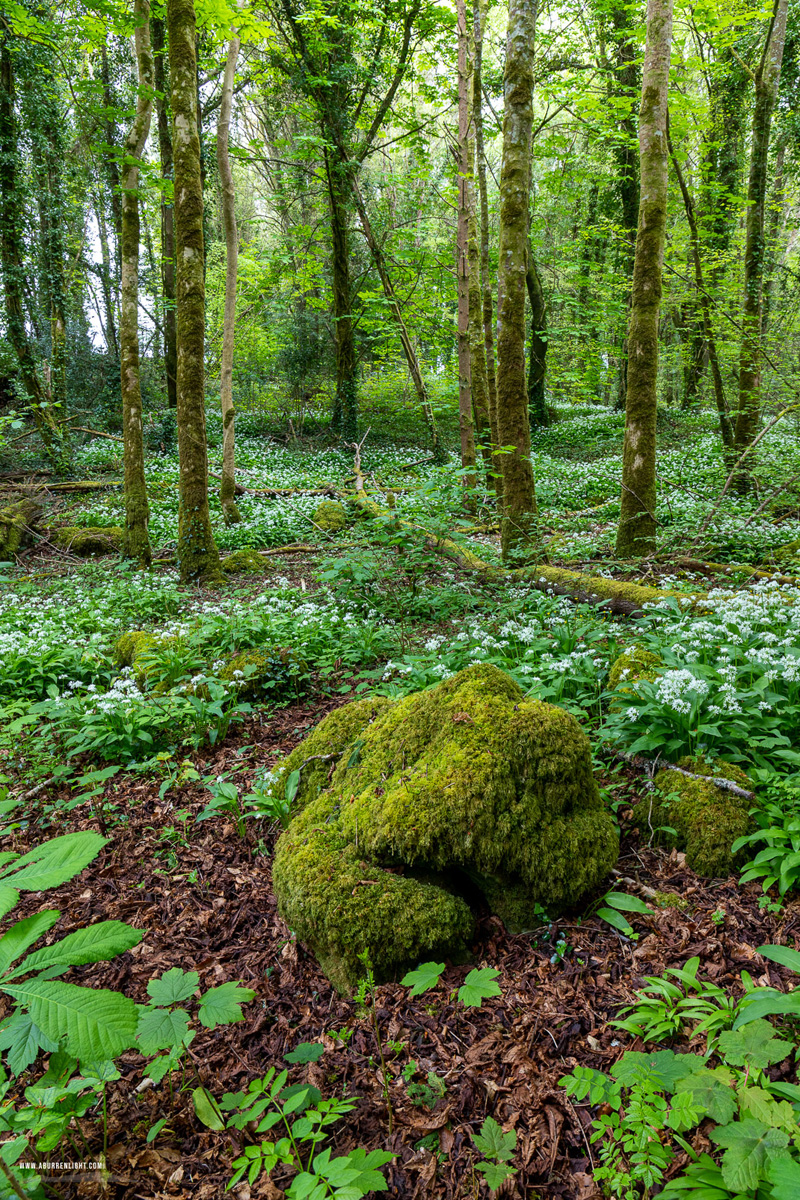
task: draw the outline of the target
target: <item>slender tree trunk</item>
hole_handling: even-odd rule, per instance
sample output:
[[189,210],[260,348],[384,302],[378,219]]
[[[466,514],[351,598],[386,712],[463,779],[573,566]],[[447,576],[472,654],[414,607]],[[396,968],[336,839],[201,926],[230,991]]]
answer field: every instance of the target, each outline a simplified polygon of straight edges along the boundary
[[[632,281],[637,237],[637,226],[640,203],[640,192],[635,121],[632,112],[620,120],[620,137],[614,149],[617,166],[617,183],[623,239],[620,255],[622,268],[627,280]],[[616,51],[616,61],[611,95],[614,99],[630,97],[632,102],[639,85],[638,49],[635,38],[633,13],[630,6],[615,0],[610,13],[613,39]],[[626,405],[628,360],[628,338],[627,331],[622,334],[620,364],[618,376],[616,407],[622,409]],[[626,288],[625,305],[627,326],[630,311],[632,282]]]
[[197,127],[197,100],[195,43],[196,21],[193,0],[167,0],[167,19],[172,102],[175,187],[177,342],[177,408],[180,494],[178,552],[181,581],[220,578],[219,556],[211,528],[208,498],[208,474],[204,392],[204,333],[205,297],[203,227],[203,199],[200,168],[200,148]]
[[23,387],[27,395],[35,425],[41,436],[48,459],[56,466],[60,465],[63,455],[62,436],[41,384],[26,329],[24,303],[23,217],[21,196],[17,178],[17,134],[14,107],[14,78],[13,61],[7,35],[0,31],[0,256],[5,304],[6,336],[15,354]]
[[482,59],[484,16],[483,0],[472,0],[474,33],[473,116],[475,131],[475,146],[476,168],[480,201],[480,268],[484,357],[486,369],[487,405],[492,451],[492,481],[499,504],[502,499],[502,465],[498,453],[497,395],[494,340],[494,311],[490,265],[490,238],[488,197],[482,107]]
[[659,310],[661,300],[668,185],[667,112],[670,55],[673,18],[673,0],[648,0],[646,47],[642,83],[639,136],[640,154],[640,201],[628,339],[628,367],[625,436],[623,454],[621,512],[615,550],[621,558],[654,552],[656,541],[656,430]]
[[766,249],[767,259],[763,289],[762,340],[766,337],[770,319],[777,264],[777,249],[779,233],[786,211],[786,183],[784,175],[785,157],[788,139],[788,134],[782,133],[779,139],[775,160],[774,185],[766,237]]
[[125,557],[136,560],[142,568],[150,568],[152,557],[148,533],[149,509],[144,468],[143,423],[140,378],[138,311],[139,292],[138,283],[140,238],[139,167],[149,132],[152,114],[154,75],[149,23],[149,0],[134,0],[135,47],[138,70],[138,86],[136,114],[125,143],[125,161],[121,183],[121,313],[119,326],[124,459],[125,528],[123,553]]
[[[760,418],[760,383],[762,296],[765,262],[765,206],[767,185],[769,145],[773,112],[776,104],[786,32],[788,0],[775,0],[773,15],[761,60],[755,75],[755,102],[753,116],[744,267],[744,295],[739,373],[739,396],[735,430],[734,448],[740,453],[755,440]],[[734,485],[741,494],[750,487],[751,457],[737,474]]]
[[471,67],[469,106],[469,120],[466,144],[466,160],[467,174],[464,181],[465,201],[467,209],[467,254],[470,371],[473,422],[489,486],[493,488],[493,462],[488,389],[487,367],[482,314],[482,296],[475,181],[476,137],[475,139],[476,113],[481,103],[481,95],[476,89],[474,25],[464,0],[464,20],[466,25],[468,61]]
[[103,154],[103,163],[109,188],[113,225],[116,236],[115,258],[119,269],[120,255],[119,243],[121,236],[122,216],[121,195],[120,188],[121,184],[117,157],[114,152],[117,145],[117,134],[113,116],[116,106],[112,91],[106,44],[101,46],[101,80],[103,87],[104,123],[105,128],[106,148]]
[[456,150],[456,162],[458,174],[457,231],[457,309],[459,396],[459,420],[462,469],[469,472],[461,480],[471,498],[467,503],[474,508],[474,491],[476,484],[476,455],[473,417],[470,342],[470,315],[468,238],[469,234],[468,183],[471,167],[469,159],[470,95],[470,71],[465,0],[457,0],[458,64],[458,138]]
[[105,215],[103,211],[102,197],[99,188],[95,200],[95,214],[98,226],[98,234],[101,251],[101,263],[100,274],[105,314],[105,333],[107,350],[115,360],[119,360],[119,347],[114,302],[111,257]]
[[670,138],[668,120],[667,125],[668,148],[681,192],[689,227],[697,293],[702,312],[705,343],[708,347],[709,359],[724,451],[727,458],[731,457],[726,453],[733,444],[733,431],[724,390],[713,327],[709,294],[706,288],[702,265],[699,233],[692,200]]
[[504,78],[503,150],[501,170],[498,292],[497,383],[498,441],[502,448],[503,498],[501,542],[504,561],[515,552],[535,545],[538,540],[536,500],[531,460],[525,361],[525,311],[533,109],[533,73],[535,34],[538,0],[511,0],[509,7]]
[[546,358],[548,345],[547,328],[547,313],[545,297],[540,275],[530,247],[526,284],[531,310],[531,318],[528,373],[528,399],[529,421],[532,427],[546,427],[549,423],[549,416],[545,396]]
[[357,437],[358,413],[358,367],[351,304],[350,254],[347,191],[340,164],[332,160],[332,155],[326,151],[326,178],[331,222],[332,256],[331,265],[337,382],[331,426],[334,432],[341,433],[347,441],[355,441]]
[[233,401],[232,386],[236,309],[238,255],[238,234],[235,211],[235,192],[228,151],[233,89],[240,44],[239,38],[235,36],[230,40],[223,82],[217,134],[217,160],[220,179],[223,223],[226,243],[226,280],[221,363],[221,389],[220,393],[223,423],[223,460],[220,499],[226,524],[230,525],[242,521],[235,499],[235,414]]
[[[174,204],[172,196],[163,191],[161,203],[161,268],[164,321],[164,366],[166,381],[168,407],[174,410],[177,406],[177,352],[176,337]],[[166,65],[165,30],[163,17],[152,17],[151,24],[153,39],[158,136],[162,183],[171,184],[173,180],[173,155],[168,106],[168,83]]]

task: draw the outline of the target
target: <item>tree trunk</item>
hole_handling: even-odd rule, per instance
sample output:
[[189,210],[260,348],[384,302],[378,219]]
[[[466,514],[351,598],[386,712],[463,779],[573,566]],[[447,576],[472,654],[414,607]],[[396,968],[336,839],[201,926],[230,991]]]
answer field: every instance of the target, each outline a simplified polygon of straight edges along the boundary
[[653,553],[656,542],[656,428],[659,312],[661,299],[668,184],[667,111],[670,56],[673,16],[673,0],[648,0],[646,51],[643,71],[639,137],[640,155],[640,202],[628,337],[628,370],[620,519],[615,550],[620,557]]
[[545,398],[546,357],[548,344],[547,329],[547,310],[541,278],[533,255],[529,246],[529,258],[526,283],[531,310],[531,318],[527,388],[529,419],[531,427],[546,427],[549,423],[549,416]]
[[14,107],[14,70],[8,35],[0,32],[0,255],[5,303],[6,336],[15,354],[23,387],[27,395],[35,425],[42,439],[47,457],[56,468],[60,465],[63,454],[62,436],[41,385],[26,328],[23,299],[25,279],[23,256],[23,222],[22,197],[17,178],[17,134]]
[[[175,286],[174,198],[162,191],[161,210],[161,269],[164,321],[164,366],[166,381],[168,407],[174,410],[177,406],[177,364]],[[164,21],[162,17],[152,17],[151,24],[154,54],[156,101],[162,186],[173,181],[173,154],[168,107],[168,81],[167,77]]]
[[104,330],[107,350],[115,360],[119,360],[119,346],[114,304],[111,258],[106,221],[103,206],[102,195],[99,188],[94,199],[101,255],[100,275],[105,315]]
[[240,42],[236,35],[230,39],[223,81],[217,133],[217,161],[220,179],[223,222],[226,246],[226,280],[221,363],[221,389],[220,393],[223,424],[223,460],[220,499],[226,524],[231,525],[242,521],[235,499],[235,415],[232,390],[238,259],[238,235],[235,211],[235,193],[228,152],[233,89]]
[[470,69],[465,0],[457,0],[458,64],[458,137],[456,155],[458,179],[457,228],[457,309],[459,396],[459,420],[462,470],[469,472],[462,477],[462,483],[469,495],[468,506],[474,509],[474,491],[476,484],[476,457],[472,402],[472,389],[470,343],[470,315],[468,238],[469,234],[468,181],[471,170],[469,159],[470,93]]
[[[772,117],[776,102],[786,33],[788,0],[775,0],[772,19],[761,59],[755,75],[755,101],[753,118],[744,264],[744,295],[739,374],[739,395],[734,444],[736,451],[741,452],[752,443],[757,433],[760,417],[760,381],[762,294],[765,262],[765,206],[768,170],[768,158]],[[734,485],[741,494],[749,490],[752,461],[738,472]]]
[[327,150],[325,155],[327,186],[331,223],[332,251],[331,267],[335,337],[337,385],[331,425],[334,431],[342,434],[346,440],[355,441],[357,437],[358,411],[358,368],[351,305],[350,253],[348,219],[347,189],[340,164],[331,160],[333,156]]
[[[640,188],[636,144],[636,127],[632,113],[620,119],[620,137],[614,148],[617,170],[617,183],[623,239],[620,256],[625,278],[631,281],[625,290],[626,326],[629,320],[633,272],[637,237],[637,226],[640,203]],[[639,86],[638,48],[634,34],[632,10],[627,4],[614,0],[611,12],[612,37],[616,50],[616,66],[613,73],[614,83],[611,88],[612,99],[635,96]],[[626,332],[622,334],[620,364],[617,383],[617,408],[622,409],[626,405],[628,360],[628,337]]]
[[154,73],[149,24],[149,0],[134,0],[135,48],[138,71],[138,85],[136,114],[125,144],[125,159],[121,184],[121,311],[119,328],[124,457],[125,526],[123,550],[124,557],[136,560],[142,568],[149,568],[152,560],[148,531],[149,511],[144,467],[138,321],[138,281],[140,234],[139,183],[139,163],[143,154],[151,123]]
[[504,80],[503,146],[500,185],[500,215],[498,288],[497,383],[498,443],[502,447],[503,503],[501,526],[501,545],[504,559],[537,543],[537,510],[531,460],[525,361],[525,310],[533,108],[533,74],[535,31],[538,0],[511,0],[508,18]]
[[172,105],[175,188],[177,343],[177,409],[180,495],[178,549],[180,577],[183,582],[221,577],[219,557],[211,528],[208,499],[208,473],[204,397],[204,334],[205,296],[203,228],[203,199],[200,168],[200,147],[197,129],[197,99],[195,42],[196,22],[193,0],[167,0],[167,18]]
[[786,182],[784,174],[786,149],[789,135],[784,132],[779,137],[775,161],[773,193],[770,206],[770,214],[766,236],[766,249],[767,259],[763,289],[762,340],[766,338],[771,312],[777,264],[777,249],[779,233],[786,214]]
[[495,449],[499,446],[497,419],[497,396],[495,362],[493,298],[490,265],[490,240],[488,199],[482,109],[482,56],[484,19],[483,0],[473,0],[474,43],[473,104],[473,117],[475,129],[475,150],[480,206],[480,266],[483,337],[484,341],[487,391],[487,406],[492,449],[492,482],[499,504],[502,498],[502,465]]

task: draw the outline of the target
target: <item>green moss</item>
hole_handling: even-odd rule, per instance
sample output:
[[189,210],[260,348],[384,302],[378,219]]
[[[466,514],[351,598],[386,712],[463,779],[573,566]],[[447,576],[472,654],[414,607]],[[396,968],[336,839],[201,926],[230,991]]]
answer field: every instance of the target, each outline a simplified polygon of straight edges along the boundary
[[[702,780],[689,778],[667,768],[656,774],[654,782],[664,796],[651,805],[647,800],[641,801],[634,813],[642,833],[654,831],[656,840],[685,851],[687,864],[700,875],[710,877],[726,877],[748,857],[746,850],[733,857],[730,847],[736,839],[752,830],[753,824],[749,815],[750,801]],[[710,765],[701,759],[683,758],[677,765],[696,774],[726,778],[745,789],[750,789],[751,785],[745,773],[734,765],[720,762]],[[665,826],[674,829],[676,834],[660,832]]]
[[544,565],[528,568],[522,574],[545,580],[555,585],[567,587],[573,592],[584,592],[587,596],[612,601],[619,601],[641,608],[646,604],[656,603],[668,597],[691,600],[693,607],[702,597],[698,595],[688,596],[680,592],[655,588],[635,583],[597,576]]
[[678,893],[657,891],[654,896],[653,899],[657,907],[664,909],[675,909],[681,911],[687,911],[690,907],[689,901],[683,896]]
[[41,505],[32,500],[22,500],[0,510],[0,559],[12,559],[31,538],[30,528],[41,518],[43,510]]
[[325,500],[321,502],[316,509],[312,517],[313,523],[325,532],[339,532],[347,526],[347,515],[344,506],[336,501]]
[[115,662],[121,667],[128,667],[133,666],[138,658],[146,651],[160,644],[160,639],[153,634],[143,631],[130,631],[120,636],[115,644],[113,653]]
[[249,549],[242,549],[233,552],[220,561],[223,572],[228,573],[250,573],[254,572],[263,573],[269,572],[272,568],[272,564],[255,550]]
[[123,551],[124,531],[121,527],[111,526],[107,527],[63,527],[49,531],[53,540],[72,554],[81,557],[110,554]]
[[[641,679],[653,681],[657,676],[659,668],[663,665],[662,660],[656,655],[642,647],[634,645],[626,648],[613,663],[610,669],[608,683],[608,689],[615,689],[622,683],[631,684]],[[631,690],[626,687],[621,690]]]
[[371,711],[367,700],[344,708],[294,751],[282,775],[319,753],[339,756],[310,763],[301,773],[301,811],[278,842],[273,876],[281,913],[300,938],[310,945],[337,986],[354,983],[359,974],[358,951],[368,949],[380,977],[388,977],[407,962],[437,954],[463,952],[469,935],[468,908],[459,894],[479,889],[495,912],[514,930],[535,923],[537,904],[553,912],[575,903],[604,878],[619,853],[617,838],[593,779],[589,743],[574,718],[559,708],[528,700],[511,678],[493,666],[479,664],[435,687]]
[[307,665],[292,648],[271,646],[244,650],[233,656],[219,673],[219,678],[226,681],[239,681],[239,691],[243,697],[259,697],[280,698],[299,693],[303,688],[303,683],[308,671]]

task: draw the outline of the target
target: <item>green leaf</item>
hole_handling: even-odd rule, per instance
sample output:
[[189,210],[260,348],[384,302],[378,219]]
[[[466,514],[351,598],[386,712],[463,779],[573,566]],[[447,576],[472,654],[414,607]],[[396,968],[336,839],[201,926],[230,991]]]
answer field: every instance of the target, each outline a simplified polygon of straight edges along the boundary
[[425,962],[406,974],[401,981],[402,985],[411,987],[410,996],[413,997],[421,994],[437,985],[445,968],[445,963]]
[[214,1030],[217,1026],[237,1022],[243,1019],[241,1004],[251,1001],[255,996],[255,991],[241,986],[234,980],[207,991],[201,998],[199,1004],[199,1020],[206,1027]]
[[297,794],[300,781],[300,770],[296,769],[290,773],[286,781],[284,792],[284,797],[286,802],[291,805]]
[[219,1131],[225,1129],[225,1123],[217,1105],[210,1093],[204,1087],[196,1087],[192,1093],[192,1098],[195,1112],[199,1120],[209,1129]]
[[610,925],[628,937],[635,932],[629,921],[620,913],[614,910],[606,908],[602,908],[597,911],[596,915]]
[[800,951],[784,946],[767,944],[758,947],[758,953],[767,958],[779,964],[788,968],[794,972],[800,973]]
[[[144,935],[143,931],[135,929],[126,923],[112,920],[97,923],[70,934],[51,946],[45,947],[28,956],[15,970],[14,974],[44,969],[56,965],[80,965],[109,959],[123,953],[139,943]],[[0,955],[2,952],[2,941],[0,941]]]
[[321,1042],[307,1043],[309,1042],[302,1042],[294,1050],[284,1055],[285,1062],[305,1064],[306,1063],[315,1062],[324,1054],[325,1048]]
[[46,1037],[26,1012],[17,1010],[0,1024],[0,1049],[8,1051],[7,1059],[8,1065],[13,1074],[17,1076],[34,1062],[40,1049],[52,1054],[58,1049],[58,1043]]
[[641,899],[623,893],[609,892],[604,898],[605,903],[616,909],[627,911],[652,915],[652,910]]
[[789,1145],[789,1137],[783,1131],[767,1127],[761,1122],[752,1118],[747,1118],[730,1125],[712,1129],[709,1134],[710,1138],[725,1149],[722,1160],[722,1173],[725,1184],[735,1192],[754,1190],[765,1175],[768,1163]]
[[151,1144],[156,1138],[167,1123],[167,1118],[160,1118],[149,1130],[146,1137],[146,1143]]
[[725,1031],[719,1035],[719,1046],[727,1062],[735,1066],[746,1066],[751,1069],[764,1070],[769,1066],[786,1058],[794,1048],[793,1043],[777,1038],[774,1029],[766,1020],[757,1019],[735,1031]]
[[755,989],[743,997],[738,1007],[738,1013],[731,1027],[735,1030],[751,1022],[771,1015],[800,1014],[800,996],[794,993],[784,994],[772,988],[764,987]]
[[769,1164],[768,1171],[768,1176],[773,1186],[771,1194],[771,1200],[796,1200],[800,1193],[800,1165],[789,1158],[781,1156],[772,1159]]
[[501,995],[501,990],[496,981],[500,973],[499,969],[487,968],[471,970],[467,976],[462,987],[458,989],[458,998],[465,1007],[481,1007],[482,1000]]
[[68,1052],[78,1059],[96,1060],[114,1058],[134,1044],[137,1024],[137,1009],[133,1001],[119,993],[106,989],[96,989],[55,981],[36,978],[29,981],[5,986],[4,990],[28,1010],[33,1021],[45,1035],[53,1041],[63,1043]]
[[189,998],[199,986],[199,974],[194,971],[186,972],[176,967],[168,970],[158,979],[154,978],[150,980],[147,986],[147,990],[153,1004],[164,1007],[177,1003]]
[[515,1129],[505,1133],[496,1120],[489,1116],[483,1122],[480,1133],[471,1136],[478,1151],[485,1157],[499,1161],[509,1161],[513,1156],[516,1144],[517,1136]]
[[515,1170],[509,1167],[505,1164],[499,1164],[488,1162],[480,1162],[476,1165],[476,1169],[483,1174],[485,1178],[490,1191],[495,1192],[505,1181],[516,1173]]
[[726,1086],[712,1070],[703,1069],[677,1080],[675,1091],[676,1095],[687,1093],[691,1094],[694,1104],[721,1126],[731,1122],[737,1109],[736,1095],[730,1086]]
[[6,870],[2,872],[3,883],[23,891],[39,891],[56,887],[77,875],[96,857],[109,840],[95,833],[86,831],[69,834],[51,839],[19,858]]
[[61,915],[58,910],[46,910],[16,922],[0,939],[0,975],[4,975],[13,962],[23,954],[34,942],[54,925]]
[[184,1009],[166,1009],[155,1007],[146,1007],[139,1016],[136,1038],[143,1054],[150,1055],[164,1049],[176,1049],[181,1046],[187,1034],[189,1026],[189,1015]]
[[3,917],[14,908],[19,901],[20,897],[19,892],[15,889],[6,884],[0,883],[0,917]]
[[670,1050],[663,1050],[650,1054],[634,1051],[628,1051],[611,1067],[610,1074],[623,1086],[629,1088],[645,1080],[651,1080],[660,1088],[670,1093],[674,1091],[679,1080],[691,1075],[704,1068],[704,1059],[692,1054],[678,1054]]
[[346,1159],[349,1169],[355,1172],[355,1176],[351,1181],[349,1186],[358,1190],[358,1196],[365,1196],[372,1192],[384,1192],[388,1190],[388,1186],[384,1177],[379,1169],[389,1163],[395,1155],[386,1151],[380,1150],[374,1150],[368,1153],[363,1148],[359,1147],[350,1152]]

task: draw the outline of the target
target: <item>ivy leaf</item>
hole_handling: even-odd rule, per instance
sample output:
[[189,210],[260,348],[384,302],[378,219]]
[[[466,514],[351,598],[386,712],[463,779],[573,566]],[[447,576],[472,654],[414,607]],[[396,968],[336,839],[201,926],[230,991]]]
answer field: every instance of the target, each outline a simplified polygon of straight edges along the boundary
[[725,1184],[734,1192],[754,1191],[765,1174],[768,1164],[788,1147],[789,1137],[783,1131],[770,1128],[754,1118],[746,1118],[730,1125],[713,1129],[709,1135],[714,1142],[724,1148],[722,1163],[722,1173]]
[[410,996],[413,997],[421,994],[437,985],[445,968],[445,963],[426,962],[406,974],[401,981],[402,985],[411,987]]
[[320,1042],[309,1043],[303,1042],[298,1045],[294,1050],[284,1055],[285,1061],[302,1064],[316,1062],[324,1053],[324,1045]]
[[141,1012],[137,1029],[137,1038],[142,1054],[149,1055],[163,1049],[176,1049],[180,1047],[188,1033],[189,1019],[188,1013],[181,1008],[171,1010],[154,1007],[147,1007]]
[[147,990],[153,1004],[161,1007],[165,1007],[186,1000],[195,992],[199,985],[199,974],[194,971],[186,972],[176,967],[167,971],[158,979],[154,978],[150,980],[147,986]]
[[773,1027],[765,1019],[757,1019],[735,1031],[725,1031],[719,1035],[719,1045],[727,1062],[735,1066],[746,1066],[752,1069],[763,1070],[787,1057],[794,1048],[793,1043],[777,1038]]
[[482,1000],[501,995],[501,990],[496,981],[500,973],[498,969],[488,968],[472,969],[467,976],[462,987],[458,989],[458,998],[465,1007],[481,1007]]
[[243,1019],[241,1004],[251,1001],[255,996],[255,991],[241,986],[236,981],[230,981],[206,992],[200,999],[198,1015],[201,1023],[211,1030],[218,1026],[237,1022]]
[[480,1133],[472,1135],[473,1142],[480,1153],[488,1158],[503,1162],[509,1161],[513,1156],[516,1144],[517,1136],[515,1129],[505,1133],[496,1120],[490,1116],[483,1121]]

